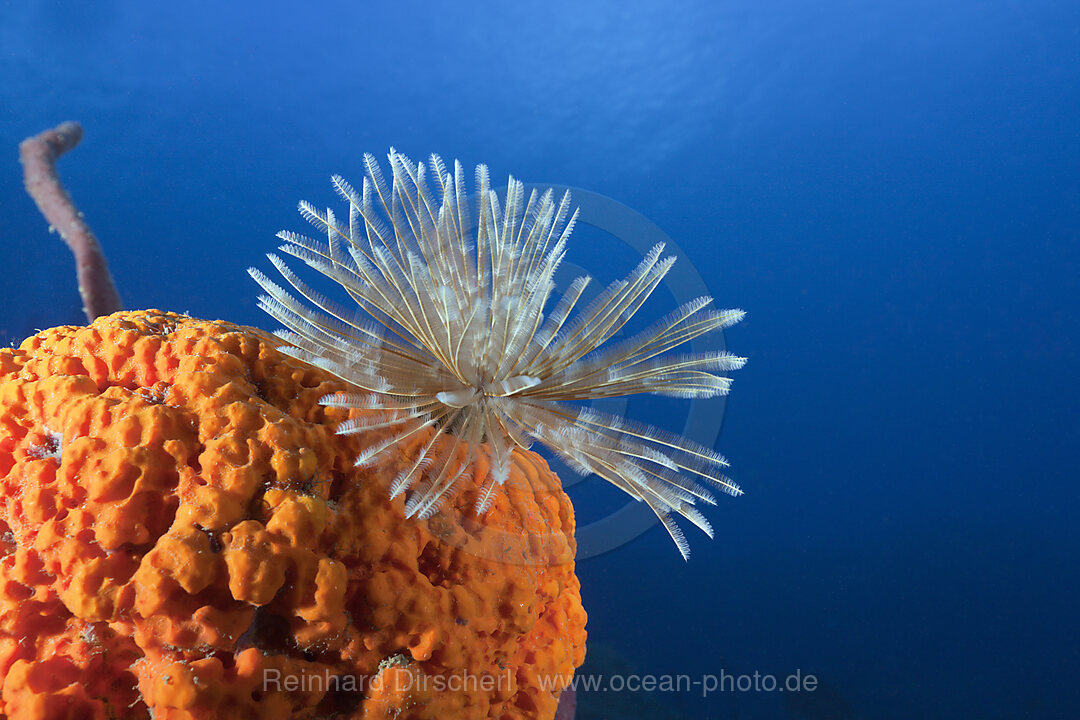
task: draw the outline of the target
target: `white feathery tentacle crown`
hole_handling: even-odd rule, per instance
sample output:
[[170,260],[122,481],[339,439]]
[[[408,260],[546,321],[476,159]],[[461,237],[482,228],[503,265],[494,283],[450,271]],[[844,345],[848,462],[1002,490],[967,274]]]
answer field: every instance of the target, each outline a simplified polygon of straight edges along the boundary
[[293,290],[284,289],[254,267],[248,271],[265,291],[258,304],[287,328],[277,333],[287,344],[280,351],[327,370],[356,388],[321,398],[324,405],[395,411],[365,414],[340,425],[341,435],[392,427],[389,435],[365,448],[355,462],[360,466],[379,462],[381,454],[428,427],[435,429],[414,460],[390,482],[393,496],[408,491],[406,513],[429,518],[450,494],[470,463],[450,462],[464,444],[470,462],[482,452],[490,458],[491,474],[479,497],[477,512],[487,511],[493,494],[508,477],[511,451],[537,441],[582,474],[595,473],[653,509],[686,559],[690,546],[670,515],[679,513],[712,537],[711,526],[694,503],[716,504],[711,489],[738,496],[742,490],[722,472],[728,462],[714,450],[662,430],[572,403],[644,392],[693,399],[727,394],[732,380],[717,373],[740,369],[746,360],[725,352],[670,354],[671,350],[699,336],[737,323],[745,314],[740,310],[714,310],[708,297],[692,300],[636,335],[606,345],[657,287],[674,262],[657,244],[625,279],[611,283],[594,299],[577,309],[590,278],[579,276],[545,314],[578,212],[570,213],[570,192],[557,199],[552,191],[526,193],[522,183],[510,177],[501,203],[484,165],[476,167],[477,221],[472,221],[463,167],[456,161],[452,172],[433,154],[426,168],[391,149],[389,184],[373,156],[365,155],[367,175],[359,192],[337,175],[332,183],[349,208],[348,222],[301,201],[300,213],[326,237],[320,241],[283,230],[280,248],[341,285],[359,308],[345,308],[309,287],[276,255],[268,256]]

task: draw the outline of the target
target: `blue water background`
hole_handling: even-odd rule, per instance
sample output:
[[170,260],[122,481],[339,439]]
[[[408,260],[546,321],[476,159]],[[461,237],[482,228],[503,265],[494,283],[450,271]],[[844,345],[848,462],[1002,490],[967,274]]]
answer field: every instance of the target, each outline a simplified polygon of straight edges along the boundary
[[[611,648],[641,674],[813,673],[831,690],[801,706],[769,692],[652,694],[675,718],[1080,718],[1078,472],[1078,330],[1080,258],[1080,4],[1063,0],[623,2],[474,4],[30,2],[0,1],[0,342],[6,345],[40,328],[81,320],[71,257],[22,192],[16,142],[65,119],[82,121],[87,138],[60,166],[61,175],[104,244],[127,306],[163,308],[268,327],[244,269],[273,248],[276,230],[306,228],[294,209],[298,198],[337,205],[327,178],[337,171],[359,182],[363,152],[383,155],[391,145],[419,159],[431,151],[530,181],[575,185],[610,196],[646,215],[676,240],[721,306],[746,308],[748,320],[727,333],[728,347],[751,358],[737,378],[718,445],[748,494],[709,510],[717,539],[690,532],[694,557],[684,564],[661,529],[579,566],[592,646]],[[632,258],[612,258],[581,242],[569,258],[607,281],[630,269]],[[580,513],[599,514],[619,497],[584,491]],[[646,419],[680,429],[677,406]],[[672,306],[660,296],[645,312],[658,317]]]

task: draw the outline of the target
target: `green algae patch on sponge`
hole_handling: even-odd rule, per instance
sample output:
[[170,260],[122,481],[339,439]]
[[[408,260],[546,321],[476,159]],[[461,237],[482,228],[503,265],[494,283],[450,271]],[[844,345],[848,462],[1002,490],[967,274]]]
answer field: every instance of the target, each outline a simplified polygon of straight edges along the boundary
[[472,507],[491,470],[476,462],[454,501],[428,519],[406,519],[403,498],[390,499],[387,486],[427,439],[421,432],[378,468],[356,468],[353,459],[380,431],[338,436],[333,428],[367,410],[322,407],[318,399],[349,388],[330,374],[277,352],[279,341],[255,329],[156,311],[116,313],[85,327],[54,327],[0,353],[0,717],[18,720],[53,718],[150,718],[168,720],[272,718],[552,718],[560,692],[584,658],[585,622],[574,565],[574,516],[569,500],[541,457],[515,450],[509,480],[489,511],[478,517]]

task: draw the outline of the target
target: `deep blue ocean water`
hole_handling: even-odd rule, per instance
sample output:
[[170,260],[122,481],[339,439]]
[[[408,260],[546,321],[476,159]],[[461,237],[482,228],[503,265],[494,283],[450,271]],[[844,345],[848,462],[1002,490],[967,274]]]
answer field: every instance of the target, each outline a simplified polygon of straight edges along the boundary
[[[362,154],[395,147],[418,159],[434,152],[527,180],[577,186],[614,199],[646,216],[672,238],[721,306],[748,309],[748,319],[725,334],[730,349],[751,359],[737,375],[717,444],[748,494],[710,509],[716,540],[689,532],[694,556],[685,564],[660,528],[578,565],[589,618],[590,670],[662,675],[814,674],[822,688],[797,698],[760,691],[584,694],[581,717],[656,715],[651,704],[684,718],[1080,718],[1078,334],[1080,258],[1080,4],[1063,0],[906,0],[413,4],[48,2],[0,0],[0,342],[6,345],[40,328],[82,320],[71,258],[23,193],[17,141],[71,118],[84,123],[86,139],[59,163],[61,175],[108,251],[125,302],[273,328],[257,308],[248,265],[264,267],[278,229],[307,230],[294,209],[299,198],[338,207],[328,176],[336,172],[360,182]],[[630,271],[635,259],[583,234],[568,259],[606,281]],[[582,518],[600,517],[624,501],[592,480],[574,488]],[[684,407],[633,401],[627,412],[681,431]],[[662,292],[645,308],[647,318],[667,313],[675,302]]]

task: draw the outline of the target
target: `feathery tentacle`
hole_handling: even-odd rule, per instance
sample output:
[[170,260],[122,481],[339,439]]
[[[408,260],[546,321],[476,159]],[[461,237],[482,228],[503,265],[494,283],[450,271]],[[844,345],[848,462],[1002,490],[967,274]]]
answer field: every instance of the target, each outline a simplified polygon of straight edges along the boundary
[[329,370],[359,390],[322,397],[325,405],[376,411],[342,423],[337,432],[350,434],[391,427],[389,435],[363,449],[356,464],[372,465],[391,448],[429,428],[435,429],[389,484],[392,496],[407,492],[406,514],[423,518],[435,513],[479,455],[489,458],[490,474],[478,497],[476,511],[486,512],[498,487],[508,480],[511,453],[537,440],[579,472],[597,474],[653,509],[685,558],[690,547],[671,515],[681,515],[711,537],[713,529],[694,503],[716,504],[708,487],[736,496],[743,491],[722,472],[729,463],[715,451],[663,430],[567,403],[641,393],[693,398],[726,394],[732,380],[718,373],[739,369],[746,360],[726,352],[667,354],[695,338],[739,322],[742,310],[711,310],[711,297],[692,300],[640,333],[609,344],[648,299],[676,261],[657,244],[625,279],[613,282],[581,310],[577,308],[590,278],[576,278],[557,303],[551,303],[555,276],[577,217],[568,192],[556,201],[553,191],[525,193],[523,184],[511,176],[501,203],[483,164],[475,169],[476,222],[473,226],[463,166],[455,161],[452,172],[436,154],[419,165],[391,148],[389,181],[372,155],[365,155],[366,176],[359,192],[338,174],[331,178],[337,194],[349,204],[348,223],[303,201],[299,213],[326,236],[323,241],[282,230],[282,250],[342,286],[360,312],[342,307],[307,285],[274,254],[270,259],[297,296],[252,267],[250,274],[265,291],[258,304],[285,326],[283,351]]

